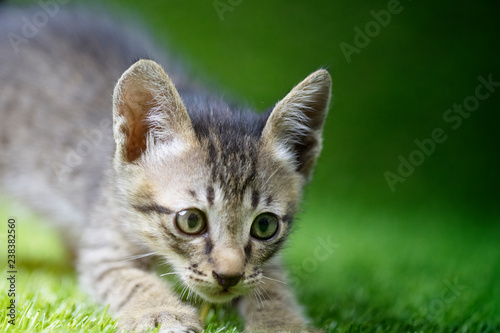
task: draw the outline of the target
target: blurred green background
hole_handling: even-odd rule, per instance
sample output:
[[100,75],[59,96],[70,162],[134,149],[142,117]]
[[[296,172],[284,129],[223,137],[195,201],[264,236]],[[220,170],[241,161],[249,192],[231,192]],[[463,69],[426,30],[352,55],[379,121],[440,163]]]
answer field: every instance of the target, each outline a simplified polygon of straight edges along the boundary
[[[333,99],[324,134],[324,148],[312,182],[307,190],[297,229],[285,254],[294,288],[316,326],[335,332],[421,331],[438,332],[500,332],[500,178],[499,125],[500,87],[479,103],[478,108],[455,129],[442,118],[448,109],[474,95],[481,76],[500,83],[500,4],[496,1],[464,1],[444,2],[413,0],[400,1],[253,1],[249,0],[169,1],[152,0],[147,2],[111,0],[100,4],[119,16],[139,18],[171,53],[183,60],[195,76],[226,95],[263,111],[285,96],[292,86],[320,67],[328,68],[333,77]],[[442,128],[448,138],[401,183],[395,183],[393,192],[383,175],[388,171],[397,174],[400,154],[405,159],[418,148],[414,141],[428,139],[435,128]],[[377,28],[373,12],[387,9],[393,9],[389,23],[370,31],[369,40],[347,59],[340,46],[343,42],[355,46],[357,31]],[[43,270],[44,265],[35,249],[31,256],[26,249],[25,262],[32,263],[27,269]],[[315,256],[316,249],[329,242],[334,242],[326,258]],[[212,319],[215,328],[227,325],[227,316],[219,321]],[[42,240],[38,240],[43,248],[51,248]]]
[[[434,209],[481,216],[496,216],[499,202],[500,168],[498,113],[500,90],[494,93],[454,131],[443,119],[443,114],[456,103],[461,104],[467,96],[473,95],[480,76],[492,75],[493,81],[500,82],[499,34],[500,30],[499,7],[495,1],[469,2],[401,1],[386,27],[380,27],[379,31],[359,53],[353,53],[349,63],[339,45],[344,42],[354,46],[355,26],[364,31],[367,23],[375,20],[370,11],[386,10],[390,1],[276,1],[150,1],[146,4],[133,1],[111,1],[118,6],[138,14],[155,32],[160,41],[167,42],[172,53],[186,60],[196,74],[217,85],[230,96],[235,96],[261,110],[265,110],[286,94],[291,87],[317,68],[326,66],[332,74],[334,99],[325,130],[324,150],[309,192],[310,198],[321,199],[328,207],[331,203],[354,204],[379,209]],[[405,182],[396,184],[394,194],[383,177],[386,171],[397,172],[399,154],[406,158],[416,148],[414,140],[429,138],[434,128],[443,128],[448,137]]]

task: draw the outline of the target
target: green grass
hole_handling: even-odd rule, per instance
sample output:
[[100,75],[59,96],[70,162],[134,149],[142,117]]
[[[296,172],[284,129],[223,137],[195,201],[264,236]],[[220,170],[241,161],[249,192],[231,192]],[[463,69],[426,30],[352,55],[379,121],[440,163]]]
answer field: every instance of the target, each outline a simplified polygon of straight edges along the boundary
[[[489,227],[477,226],[465,217],[418,213],[403,215],[392,212],[363,211],[353,207],[331,207],[325,210],[318,201],[308,201],[285,255],[289,269],[291,282],[314,325],[329,332],[494,332],[500,330],[500,269],[499,252],[500,227],[493,224]],[[17,318],[15,327],[9,326],[5,314],[9,299],[4,291],[8,286],[5,278],[0,279],[1,331],[18,332],[112,332],[117,326],[104,307],[93,302],[78,287],[76,276],[56,234],[44,224],[38,222],[36,216],[20,212],[20,207],[2,205],[0,211],[2,220],[6,220],[8,216],[15,215],[18,222]],[[206,332],[241,331],[242,322],[233,310],[223,307],[210,310]],[[335,243],[328,252],[323,250],[322,244]],[[4,223],[0,237],[6,238],[6,228]]]
[[[384,180],[383,172],[397,169],[398,154],[407,155],[415,148],[414,140],[427,138],[432,129],[443,126],[442,113],[474,92],[478,76],[491,74],[499,81],[498,7],[491,2],[456,1],[452,4],[428,0],[402,1],[404,9],[348,64],[343,56],[338,44],[353,41],[355,25],[361,27],[372,19],[370,11],[386,8],[387,0],[358,2],[310,0],[243,1],[220,22],[211,2],[180,0],[139,2],[131,0],[108,1],[144,19],[161,41],[170,46],[170,50],[189,64],[193,72],[209,83],[263,110],[284,96],[292,86],[318,67],[328,66],[333,78],[333,105],[326,123],[324,146],[298,227],[285,252],[294,288],[315,325],[329,332],[500,332],[500,238],[499,197],[498,110],[500,92],[496,91],[457,131],[446,130],[450,137],[392,194]],[[4,204],[0,210],[0,224],[13,214],[19,218],[18,326],[5,328],[7,279],[0,277],[0,329],[14,332],[37,331],[112,331],[115,324],[102,306],[97,305],[78,289],[75,273],[55,234],[22,208]],[[207,331],[241,330],[242,323],[233,311],[221,308],[210,312]],[[337,245],[326,258],[318,246],[329,239]],[[2,223],[0,235],[3,248],[6,228]],[[456,282],[460,290],[449,289],[448,283]],[[37,0],[22,0],[36,5]]]

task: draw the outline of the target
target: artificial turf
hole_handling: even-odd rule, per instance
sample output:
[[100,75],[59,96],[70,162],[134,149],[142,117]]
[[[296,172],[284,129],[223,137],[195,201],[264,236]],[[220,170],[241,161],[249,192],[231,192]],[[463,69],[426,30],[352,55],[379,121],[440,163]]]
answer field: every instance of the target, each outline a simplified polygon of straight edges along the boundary
[[[259,110],[265,110],[287,93],[291,86],[319,67],[327,67],[333,76],[333,103],[324,132],[324,148],[293,236],[283,254],[290,270],[290,281],[314,326],[329,332],[500,332],[500,221],[498,213],[499,195],[498,114],[499,92],[495,92],[455,131],[442,121],[444,111],[473,94],[480,75],[499,81],[498,44],[499,19],[494,4],[487,1],[455,1],[451,7],[449,3],[426,0],[402,2],[403,10],[348,62],[339,47],[342,42],[353,43],[356,27],[362,28],[374,19],[372,12],[386,9],[389,1],[322,1],[318,0],[232,1],[235,5],[220,19],[213,5],[216,1],[156,1],[110,0],[112,13],[120,8],[141,18],[161,43],[186,62],[198,77],[232,96],[241,97]],[[0,278],[0,330],[12,332],[112,332],[117,326],[104,307],[95,303],[79,289],[72,264],[55,232],[23,208],[3,201],[0,210],[0,243],[5,250],[7,217],[14,215],[18,220],[17,322],[15,326],[7,326],[7,273]],[[384,171],[396,172],[399,155],[406,157],[416,149],[415,139],[424,140],[433,129],[443,127],[449,138],[392,192],[383,178]],[[240,331],[244,325],[233,310],[223,307],[211,309],[208,317],[207,332]],[[39,6],[37,1],[23,1]]]

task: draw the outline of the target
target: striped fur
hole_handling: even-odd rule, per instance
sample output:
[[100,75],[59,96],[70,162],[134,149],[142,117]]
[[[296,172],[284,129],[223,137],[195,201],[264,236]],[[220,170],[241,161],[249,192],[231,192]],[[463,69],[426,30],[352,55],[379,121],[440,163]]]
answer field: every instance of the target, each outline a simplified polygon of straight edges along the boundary
[[[290,290],[281,281],[285,280],[278,254],[290,233],[303,188],[310,178],[321,147],[321,133],[328,108],[331,85],[329,74],[324,69],[314,72],[297,86],[269,112],[260,114],[233,105],[191,83],[174,62],[163,56],[136,34],[99,16],[89,23],[88,12],[61,11],[40,34],[21,47],[19,55],[14,54],[5,32],[18,31],[20,18],[34,12],[2,8],[0,12],[0,57],[0,84],[7,93],[0,95],[1,131],[0,179],[4,189],[58,221],[69,244],[77,244],[79,276],[83,286],[101,302],[107,303],[118,316],[121,329],[141,331],[160,325],[165,332],[202,331],[195,307],[183,301],[151,268],[159,260],[165,263],[195,298],[215,303],[237,300],[249,331],[306,331],[307,324]],[[269,239],[258,239],[251,231],[255,219],[265,212],[276,218],[277,230]],[[205,221],[206,226],[197,235],[187,234],[175,220],[191,208],[200,214],[187,216]],[[76,151],[89,133],[97,133],[95,147],[74,166],[65,165],[69,151]],[[151,60],[139,60],[126,69],[131,60],[147,53],[165,65],[172,75],[168,77],[162,66]],[[53,167],[61,164],[65,173],[61,179]],[[93,132],[105,120],[109,126]],[[112,82],[119,78],[113,92]]]

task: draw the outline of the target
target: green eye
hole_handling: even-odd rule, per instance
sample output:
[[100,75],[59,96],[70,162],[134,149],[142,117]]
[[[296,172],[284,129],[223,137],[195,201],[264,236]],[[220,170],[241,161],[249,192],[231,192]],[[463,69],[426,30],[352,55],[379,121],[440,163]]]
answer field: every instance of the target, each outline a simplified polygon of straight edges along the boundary
[[276,233],[278,229],[278,220],[276,216],[270,213],[264,213],[257,216],[253,222],[251,229],[251,236],[257,239],[262,240],[267,240],[273,237]]
[[202,233],[206,228],[206,221],[205,216],[202,212],[197,209],[188,209],[181,211],[176,214],[175,222],[178,228],[184,233],[190,235],[196,235]]

